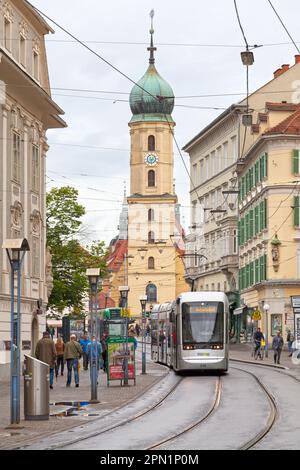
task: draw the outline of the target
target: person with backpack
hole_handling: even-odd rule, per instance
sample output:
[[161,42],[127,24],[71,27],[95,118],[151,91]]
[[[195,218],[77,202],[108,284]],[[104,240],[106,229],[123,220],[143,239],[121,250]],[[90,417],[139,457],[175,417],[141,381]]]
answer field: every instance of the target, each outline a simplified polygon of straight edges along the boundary
[[66,385],[68,388],[71,384],[72,378],[72,368],[74,371],[74,375],[75,385],[78,389],[79,385],[79,360],[83,353],[82,349],[80,345],[77,341],[76,335],[72,334],[70,337],[70,341],[66,343],[65,348],[64,355],[64,359],[67,363],[67,368],[68,372]]

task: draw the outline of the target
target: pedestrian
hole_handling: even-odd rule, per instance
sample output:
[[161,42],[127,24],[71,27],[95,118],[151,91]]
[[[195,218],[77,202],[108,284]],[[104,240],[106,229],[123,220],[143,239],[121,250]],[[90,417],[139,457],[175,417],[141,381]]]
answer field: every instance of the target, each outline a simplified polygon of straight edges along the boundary
[[288,347],[289,357],[291,357],[293,353],[292,345],[294,340],[294,336],[292,334],[290,330],[288,330],[287,333],[287,339]]
[[150,337],[150,326],[148,322],[146,329],[146,333],[147,337]]
[[140,335],[140,327],[138,323],[137,323],[135,327],[135,329],[137,337],[141,336]]
[[106,341],[107,337],[107,334],[104,333],[101,338],[102,354],[102,367],[105,374],[107,367],[107,345]]
[[280,364],[280,357],[284,342],[280,331],[278,331],[276,336],[273,338],[272,347],[274,351],[274,363]]
[[55,369],[56,379],[57,377],[59,372],[59,368],[61,368],[61,376],[63,376],[64,368],[64,350],[65,346],[62,338],[61,335],[58,335],[58,338],[56,344],[55,342],[56,356],[56,365]]
[[253,336],[254,344],[254,348],[253,355],[254,353],[254,358],[257,359],[258,355],[259,355],[262,360],[262,344],[264,341],[264,336],[262,332],[261,331],[260,327],[258,327],[256,332],[255,332]]
[[90,369],[91,381],[92,379],[92,365],[95,363],[92,361],[96,361],[97,386],[98,384],[98,375],[101,364],[102,356],[102,347],[100,342],[96,340],[96,336],[92,336],[92,342],[89,343],[87,347],[87,352],[88,360],[90,365]]
[[83,366],[84,370],[88,370],[88,362],[87,351],[87,347],[90,342],[90,341],[86,335],[83,335],[81,339],[80,338],[80,343],[83,353]]
[[71,334],[70,341],[66,343],[65,348],[64,355],[64,359],[67,363],[67,368],[68,372],[66,385],[68,388],[71,384],[72,378],[72,369],[74,370],[74,374],[75,386],[79,388],[79,360],[83,353],[82,349],[80,345],[77,341],[76,334]]
[[43,338],[38,341],[36,347],[35,353],[35,357],[39,360],[49,365],[50,371],[50,389],[53,389],[54,371],[56,356],[56,352],[55,345],[53,341],[50,337],[50,333],[46,330],[43,334]]
[[132,326],[134,325],[130,326],[128,333],[128,337],[133,337],[134,339],[134,348],[136,351],[137,345],[138,343],[136,337],[135,339],[135,334],[136,334],[134,326]]

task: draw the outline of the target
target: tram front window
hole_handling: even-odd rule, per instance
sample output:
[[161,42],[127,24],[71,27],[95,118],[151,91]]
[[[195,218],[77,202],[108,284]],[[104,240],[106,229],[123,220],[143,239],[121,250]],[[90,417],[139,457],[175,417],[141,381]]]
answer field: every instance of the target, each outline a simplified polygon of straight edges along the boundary
[[182,324],[183,346],[186,344],[197,346],[199,348],[208,348],[217,345],[222,345],[224,340],[224,304],[221,302],[191,302],[191,303],[182,303]]

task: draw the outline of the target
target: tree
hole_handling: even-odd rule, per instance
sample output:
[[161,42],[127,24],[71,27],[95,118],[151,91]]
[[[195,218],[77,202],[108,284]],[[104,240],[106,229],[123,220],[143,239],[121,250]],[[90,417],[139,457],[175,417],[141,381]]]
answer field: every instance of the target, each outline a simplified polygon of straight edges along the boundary
[[48,302],[49,306],[55,310],[61,312],[68,306],[75,314],[79,314],[82,310],[85,296],[88,289],[88,281],[85,272],[88,267],[100,267],[102,275],[105,275],[106,253],[104,242],[98,241],[92,242],[91,246],[82,247],[77,237],[82,226],[81,218],[85,213],[84,207],[77,202],[78,195],[78,191],[71,187],[63,187],[61,188],[53,188],[47,195],[47,243],[50,249],[52,255],[53,283],[53,289]]

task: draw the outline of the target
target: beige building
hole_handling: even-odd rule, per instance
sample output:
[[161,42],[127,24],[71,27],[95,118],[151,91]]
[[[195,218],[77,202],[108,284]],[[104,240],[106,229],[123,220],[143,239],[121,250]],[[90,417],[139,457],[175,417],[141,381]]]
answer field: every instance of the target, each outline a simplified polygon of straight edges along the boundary
[[[248,113],[246,100],[231,106],[184,146],[184,150],[190,154],[190,170],[193,183],[190,190],[192,207],[191,222],[191,233],[187,236],[186,250],[189,255],[195,255],[187,258],[186,276],[189,282],[193,281],[195,290],[220,290],[228,293],[232,310],[238,306],[238,272],[239,268],[238,259],[237,227],[238,213],[238,193],[239,185],[237,177],[237,162],[255,143],[260,137],[259,123],[264,123],[266,108],[266,102],[277,102],[298,103],[300,99],[299,89],[300,65],[300,55],[295,55],[295,64],[291,67],[286,64],[275,71],[273,79],[250,95]],[[250,114],[253,124],[249,126],[243,126],[243,118],[244,114]],[[235,323],[242,324],[241,319],[232,323],[232,333],[238,334],[234,327]]]
[[[239,239],[240,243],[239,258],[240,262],[239,281],[242,303],[247,308],[240,329],[251,335],[253,325],[252,312],[260,311],[261,319],[258,323],[264,333],[268,332],[269,342],[279,329],[285,334],[287,329],[294,330],[294,316],[291,304],[291,296],[300,296],[300,261],[299,228],[300,224],[299,213],[300,170],[299,165],[300,135],[300,105],[284,103],[266,103],[264,113],[260,115],[256,128],[259,137],[243,157],[244,164],[239,166],[240,191],[239,214]],[[264,305],[269,305],[268,311],[264,311]]]
[[[45,182],[47,145],[46,131],[50,128],[63,128],[67,124],[59,117],[64,112],[51,100],[44,36],[53,31],[25,0],[21,0],[0,1],[0,103],[1,107],[0,128],[1,154],[0,163],[0,247],[3,240],[9,238],[27,238],[30,246],[30,252],[26,253],[22,271],[21,308],[22,321],[21,332],[22,359],[23,351],[31,353],[45,326],[45,314],[38,315],[38,302],[45,309],[51,287],[51,258],[46,254],[45,207],[45,198],[46,186]],[[0,251],[0,378],[9,374],[10,351],[10,268],[5,250]]]

